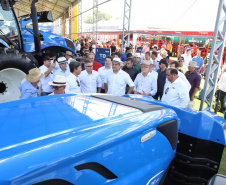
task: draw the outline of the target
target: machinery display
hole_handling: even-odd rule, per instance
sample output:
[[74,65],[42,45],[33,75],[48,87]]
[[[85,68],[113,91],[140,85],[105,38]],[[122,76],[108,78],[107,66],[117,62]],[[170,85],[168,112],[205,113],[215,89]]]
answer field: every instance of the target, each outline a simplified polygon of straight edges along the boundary
[[217,174],[226,141],[224,132],[225,120],[209,111],[195,111],[188,109],[180,109],[163,103],[148,96],[138,95],[127,95],[123,97],[97,94],[89,95],[56,95],[9,102],[0,104],[0,115],[1,119],[0,130],[0,172],[0,185],[73,185],[85,185],[89,184],[96,185],[139,185],[178,185],[220,185],[226,184],[225,177]]
[[[51,21],[52,17],[51,12],[45,12],[37,13],[36,9],[35,4],[39,0],[33,0],[31,4],[31,13],[30,18],[21,19],[21,28],[16,15],[12,6],[18,1],[14,0],[1,0],[0,3],[0,103],[19,99],[20,93],[18,87],[20,83],[31,68],[38,67],[43,63],[43,57],[47,52],[51,53],[52,52],[65,53],[66,50],[70,50],[75,54],[73,42],[69,39],[52,33],[48,33],[41,31],[39,32],[38,26],[38,22],[41,22],[45,20]],[[32,21],[33,29],[26,28],[26,25]]]

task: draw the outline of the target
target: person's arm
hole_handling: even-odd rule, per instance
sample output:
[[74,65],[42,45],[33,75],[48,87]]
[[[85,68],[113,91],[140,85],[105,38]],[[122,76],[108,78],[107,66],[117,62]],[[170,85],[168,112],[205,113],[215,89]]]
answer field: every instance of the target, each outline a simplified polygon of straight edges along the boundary
[[108,85],[109,84],[105,83],[104,84],[105,93],[107,94],[108,90]]
[[127,94],[131,94],[133,92],[134,86],[130,87],[129,88],[129,89],[127,93]]
[[200,88],[195,88],[193,94],[191,96],[190,101],[193,101],[195,96],[195,95],[199,89]]
[[127,94],[131,94],[134,88],[134,83],[129,75],[130,74],[125,73],[125,76],[124,77],[126,82],[130,88],[129,89],[127,93]]
[[50,74],[52,70],[56,65],[56,60],[54,60],[54,61],[49,69],[44,73],[45,77],[46,77]]
[[198,76],[200,77],[196,79],[195,84],[195,88],[193,94],[191,96],[190,100],[193,101],[195,96],[195,95],[199,89],[199,88],[201,81],[201,76]]
[[97,93],[101,93],[101,87],[96,88],[98,89]]

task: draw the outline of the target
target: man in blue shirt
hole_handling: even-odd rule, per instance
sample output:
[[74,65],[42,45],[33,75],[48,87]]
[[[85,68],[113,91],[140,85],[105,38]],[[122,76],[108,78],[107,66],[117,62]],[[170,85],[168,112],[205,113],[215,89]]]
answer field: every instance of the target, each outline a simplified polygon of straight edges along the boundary
[[121,61],[123,61],[124,62],[127,58],[127,54],[130,53],[131,53],[131,48],[130,47],[126,47],[126,49],[125,53],[122,54]]
[[196,70],[197,71],[201,70],[200,69],[203,65],[203,58],[201,56],[201,51],[199,50],[197,50],[197,55],[194,57],[193,57],[192,61],[195,61],[197,63]]
[[30,70],[29,69],[29,73],[26,77],[26,79],[19,87],[21,94],[21,99],[26,99],[34,97],[38,97],[39,95],[38,96],[38,91],[37,86],[40,80],[44,75],[42,74],[38,68],[34,68]]

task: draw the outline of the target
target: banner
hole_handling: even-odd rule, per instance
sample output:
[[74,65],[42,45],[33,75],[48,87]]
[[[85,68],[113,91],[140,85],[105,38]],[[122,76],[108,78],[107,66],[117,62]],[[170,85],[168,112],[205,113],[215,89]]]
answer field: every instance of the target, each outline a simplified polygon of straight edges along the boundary
[[107,48],[96,48],[96,54],[95,61],[96,61],[102,64],[103,67],[105,64],[105,60],[106,56],[111,55],[111,49]]

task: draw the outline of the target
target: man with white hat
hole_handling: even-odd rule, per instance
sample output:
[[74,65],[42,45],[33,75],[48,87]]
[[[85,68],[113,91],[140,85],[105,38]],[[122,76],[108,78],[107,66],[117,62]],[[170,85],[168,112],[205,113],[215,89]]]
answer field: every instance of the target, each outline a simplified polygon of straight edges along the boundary
[[167,71],[167,78],[168,80],[164,87],[163,95],[161,101],[167,104],[180,108],[185,108],[188,106],[189,100],[189,93],[186,85],[184,81],[178,76],[178,72],[176,69],[172,68],[168,68]]
[[97,71],[93,70],[93,63],[91,60],[87,60],[83,63],[85,63],[85,70],[80,73],[79,77],[81,84],[81,92],[84,93],[100,93],[101,91],[102,83],[100,75]]
[[70,51],[66,51],[65,57],[68,62],[69,65],[72,58],[72,52]]
[[184,64],[187,68],[189,63],[191,60],[192,62],[191,49],[192,48],[187,48],[185,54],[180,55],[183,57],[184,57]]
[[57,59],[60,68],[56,71],[55,71],[53,75],[53,80],[56,76],[57,75],[64,76],[66,77],[70,75],[70,71],[68,67],[68,63],[67,65],[68,62],[66,58],[64,57],[59,57],[58,60]]
[[40,79],[42,86],[43,91],[42,94],[44,96],[46,96],[54,91],[52,90],[51,86],[47,83],[53,80],[53,71],[51,71],[55,68],[56,64],[56,61],[52,63],[52,66],[51,63],[52,58],[50,58],[47,56],[44,57],[43,65],[39,67],[40,71],[44,74],[44,77]]
[[134,56],[134,67],[138,69],[139,71],[140,73],[141,71],[141,67],[139,65],[140,57],[140,53],[135,53]]
[[34,68],[30,70],[29,69],[29,73],[26,77],[26,81],[23,82],[19,87],[21,94],[21,99],[26,99],[34,97],[38,97],[39,96],[37,86],[40,80],[44,75],[42,74],[38,68]]
[[201,77],[199,73],[196,70],[197,63],[194,61],[190,61],[188,66],[188,70],[185,74],[185,75],[187,79],[191,85],[191,88],[189,92],[190,100],[191,101],[190,105],[193,105],[188,107],[193,108],[194,104],[194,99],[195,95],[199,89],[201,81]]
[[135,86],[134,87],[134,94],[148,95],[153,96],[156,94],[157,90],[157,80],[149,71],[149,69],[151,62],[150,60],[142,60],[142,63],[140,64],[142,72],[138,74],[134,82]]
[[121,60],[118,58],[114,58],[112,62],[112,67],[113,71],[108,73],[105,79],[105,83],[104,85],[105,89],[105,93],[110,94],[121,96],[125,94],[126,88],[127,83],[129,87],[128,91],[128,94],[131,94],[133,90],[134,86],[134,84],[132,80],[129,75],[120,68],[121,64]]
[[53,93],[52,93],[48,95],[64,94],[74,94],[74,93],[69,91],[65,91],[66,85],[67,85],[66,78],[65,76],[56,75],[56,76],[53,81],[49,82],[49,85],[51,85],[53,90]]

